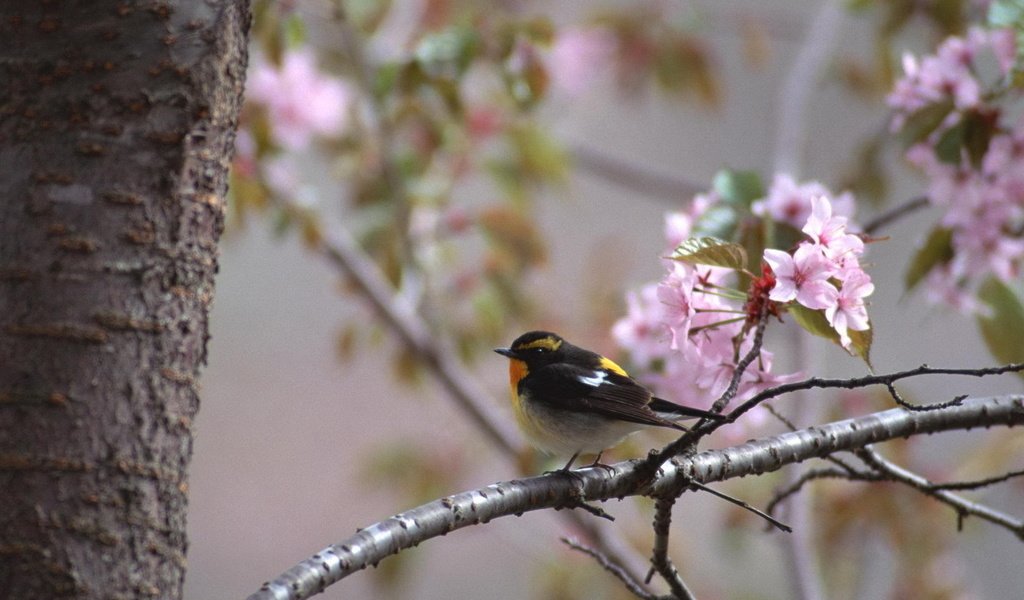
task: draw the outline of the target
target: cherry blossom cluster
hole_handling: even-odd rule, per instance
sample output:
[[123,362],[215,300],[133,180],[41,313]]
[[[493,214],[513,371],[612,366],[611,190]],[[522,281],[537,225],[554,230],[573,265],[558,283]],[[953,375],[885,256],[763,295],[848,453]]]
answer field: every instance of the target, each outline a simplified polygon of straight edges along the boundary
[[[675,401],[698,406],[718,397],[728,384],[739,356],[751,347],[753,335],[750,327],[748,293],[728,287],[735,284],[735,270],[665,259],[666,273],[662,280],[627,294],[627,314],[613,326],[612,334],[618,344],[629,352],[636,373],[659,393]],[[853,197],[847,194],[836,197],[818,182],[799,183],[787,175],[778,175],[763,198],[751,204],[752,213],[800,228],[805,237],[792,252],[772,249],[764,250],[765,273],[755,278],[750,290],[769,290],[769,299],[777,304],[794,303],[822,312],[844,347],[851,344],[850,331],[864,331],[870,326],[864,299],[874,291],[870,276],[859,265],[865,246],[860,236],[847,231],[848,217],[837,213],[835,204],[848,214],[853,210]],[[665,239],[671,251],[689,237],[702,235],[701,226],[705,219],[724,204],[714,192],[696,196],[687,211],[666,215]],[[743,375],[737,397],[743,399],[764,388],[794,379],[797,375],[772,374],[772,354],[764,349]],[[754,413],[754,422],[766,416]]]
[[937,127],[906,151],[908,162],[922,170],[928,179],[927,194],[929,202],[945,211],[937,227],[949,235],[942,259],[933,261],[924,279],[927,297],[930,301],[945,303],[965,313],[984,311],[984,306],[975,298],[978,287],[991,275],[1005,282],[1019,276],[1024,258],[1024,120],[1010,126],[999,123],[1004,111],[994,104],[1001,96],[987,91],[980,78],[981,59],[988,54],[994,55],[996,71],[1004,78],[1013,70],[1016,47],[1013,30],[972,29],[965,38],[950,37],[939,46],[937,53],[919,60],[909,55],[904,58],[904,73],[888,100],[894,109],[893,128],[909,127],[912,120],[923,111],[952,107]]
[[775,249],[765,249],[764,260],[770,266],[776,282],[768,295],[771,300],[782,303],[794,302],[813,310],[823,310],[828,322],[838,334],[842,345],[848,349],[851,343],[849,330],[864,331],[870,327],[865,300],[875,289],[870,277],[862,268],[859,259],[864,250],[864,242],[858,235],[847,232],[847,217],[834,215],[831,203],[826,196],[817,196],[811,199],[811,212],[801,230],[810,239],[800,242],[793,253]]
[[[619,345],[629,351],[636,371],[646,383],[665,397],[687,405],[706,406],[726,389],[733,374],[738,354],[748,351],[753,337],[748,333],[736,348],[736,338],[743,333],[742,301],[729,298],[718,292],[726,287],[733,274],[731,270],[666,260],[667,274],[661,282],[649,284],[627,294],[627,314],[613,326],[613,336]],[[762,349],[760,356],[745,372],[740,383],[739,397],[743,398],[785,379],[771,374],[772,354]],[[677,229],[681,220],[678,214],[673,216],[672,228]]]
[[1013,68],[1016,54],[1015,33],[1010,29],[987,30],[974,26],[964,38],[953,36],[946,39],[937,49],[936,54],[927,56],[919,61],[910,53],[903,55],[904,76],[897,82],[888,98],[888,103],[895,111],[892,128],[899,131],[910,116],[924,107],[937,103],[949,101],[956,110],[947,121],[948,126],[957,121],[956,113],[978,108],[984,103],[983,92],[985,88],[979,78],[980,59],[985,50],[990,50],[996,61],[999,71],[1005,76]]
[[945,212],[939,225],[950,232],[950,258],[932,267],[925,280],[927,296],[932,302],[943,302],[965,313],[982,311],[983,307],[975,298],[976,289],[990,275],[1006,282],[1019,277],[1024,254],[1024,120],[1012,130],[993,136],[979,169],[967,164],[950,164],[940,161],[928,143],[919,144],[908,151],[907,158],[924,172],[928,179],[927,193],[930,203],[943,208]]

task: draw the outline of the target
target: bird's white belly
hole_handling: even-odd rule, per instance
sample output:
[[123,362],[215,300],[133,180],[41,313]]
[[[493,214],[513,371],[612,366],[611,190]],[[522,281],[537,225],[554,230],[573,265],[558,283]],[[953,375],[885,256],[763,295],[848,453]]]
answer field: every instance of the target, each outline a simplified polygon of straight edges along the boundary
[[520,424],[535,446],[547,453],[568,456],[576,453],[595,454],[616,445],[630,434],[644,427],[640,424],[614,420],[600,415],[584,414],[550,407],[526,400],[517,407],[516,415]]

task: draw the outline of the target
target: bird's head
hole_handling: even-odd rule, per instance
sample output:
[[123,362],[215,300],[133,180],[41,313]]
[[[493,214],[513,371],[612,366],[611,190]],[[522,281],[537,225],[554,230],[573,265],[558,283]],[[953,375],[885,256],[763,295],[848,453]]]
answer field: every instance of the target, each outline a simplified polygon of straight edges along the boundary
[[540,366],[561,360],[565,353],[571,346],[559,335],[545,331],[531,331],[520,336],[514,340],[509,348],[496,348],[494,351],[511,359],[520,360],[531,366]]

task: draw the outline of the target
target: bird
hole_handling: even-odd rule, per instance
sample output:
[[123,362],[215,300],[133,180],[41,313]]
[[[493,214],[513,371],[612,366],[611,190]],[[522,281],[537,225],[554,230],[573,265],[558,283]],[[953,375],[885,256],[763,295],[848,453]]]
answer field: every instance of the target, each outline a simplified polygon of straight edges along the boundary
[[676,421],[689,418],[726,419],[723,415],[674,403],[654,396],[651,391],[637,382],[621,367],[610,359],[592,351],[573,345],[556,333],[538,330],[522,334],[508,347],[493,350],[510,359],[509,370],[512,405],[518,425],[535,447],[549,454],[572,456],[560,471],[567,473],[580,454],[597,454],[593,466],[599,466],[603,451],[620,443],[626,436],[647,426],[662,427],[685,431]]

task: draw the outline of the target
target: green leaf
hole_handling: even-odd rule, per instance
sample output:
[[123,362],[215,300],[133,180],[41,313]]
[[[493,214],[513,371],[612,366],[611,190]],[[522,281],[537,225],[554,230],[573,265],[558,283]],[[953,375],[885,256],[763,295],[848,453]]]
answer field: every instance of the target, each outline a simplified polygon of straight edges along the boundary
[[722,199],[731,204],[749,208],[754,201],[764,197],[766,193],[759,174],[754,171],[734,171],[726,169],[718,172],[714,177],[712,184],[712,188]]
[[862,331],[852,330],[848,330],[848,334],[851,340],[851,345],[848,351],[859,357],[871,368],[870,351],[873,340],[873,334],[874,328],[869,324],[869,328]]
[[[809,333],[829,340],[841,347],[839,334],[829,324],[823,310],[810,309],[801,305],[794,303],[786,309],[793,316],[796,323]],[[848,330],[851,341],[851,348],[843,348],[850,354],[861,358],[870,368],[870,348],[873,337],[872,328],[862,331]]]
[[935,154],[942,163],[957,165],[961,162],[961,150],[965,142],[968,125],[967,119],[963,119],[958,123],[944,132],[940,137],[935,147]]
[[811,309],[796,303],[794,303],[787,308],[788,313],[792,315],[797,324],[806,331],[812,334],[832,341],[838,344],[840,339],[838,333],[831,326],[826,318],[823,310],[819,310]]
[[1019,31],[1024,29],[1024,0],[996,0],[990,5],[987,18],[990,25],[996,28],[1011,27]]
[[416,60],[427,75],[434,78],[456,79],[462,75],[473,61],[481,44],[477,33],[471,28],[463,26],[453,26],[441,31],[425,36],[419,43],[414,52]]
[[1020,296],[1022,290],[1015,291],[998,279],[991,277],[980,286],[978,298],[990,308],[990,314],[978,317],[979,328],[992,356],[1001,363],[1024,363],[1024,309]]
[[947,116],[952,112],[954,105],[951,100],[926,105],[909,116],[903,126],[901,135],[905,145],[909,147],[923,140],[938,128]]
[[953,257],[953,251],[951,243],[952,237],[952,230],[942,227],[935,227],[929,234],[925,241],[917,250],[910,262],[904,277],[905,289],[910,292],[927,274],[934,267],[949,262]]
[[737,226],[738,217],[736,208],[724,202],[719,202],[713,204],[696,219],[693,229],[694,237],[714,237],[722,239],[732,239]]
[[372,84],[372,92],[375,97],[382,98],[390,94],[398,82],[405,66],[397,62],[393,62],[383,64],[376,70]]
[[787,249],[795,248],[800,242],[806,240],[807,236],[800,230],[786,223],[773,223],[772,238],[768,243],[768,247]]
[[306,30],[304,22],[298,14],[293,13],[288,16],[284,22],[284,37],[287,48],[297,48],[305,44],[306,40]]
[[[739,225],[737,239],[745,251],[748,258],[746,268],[755,276],[760,275],[763,253],[766,247],[766,233],[764,223],[760,218],[745,218]],[[744,286],[748,282],[744,281]]]
[[550,131],[539,127],[522,125],[508,131],[507,138],[520,168],[520,176],[524,176],[538,182],[559,184],[567,182],[570,160],[568,154],[558,143]]
[[671,258],[675,260],[692,264],[700,264],[739,270],[747,267],[747,253],[741,245],[710,237],[692,238],[685,241],[677,247]]
[[551,44],[555,37],[556,29],[550,18],[543,16],[537,16],[528,19],[519,25],[518,29],[532,41],[543,44]]
[[967,151],[972,166],[980,171],[983,160],[996,129],[998,118],[992,114],[987,115],[977,111],[973,111],[963,118],[966,125],[964,140],[964,145]]

